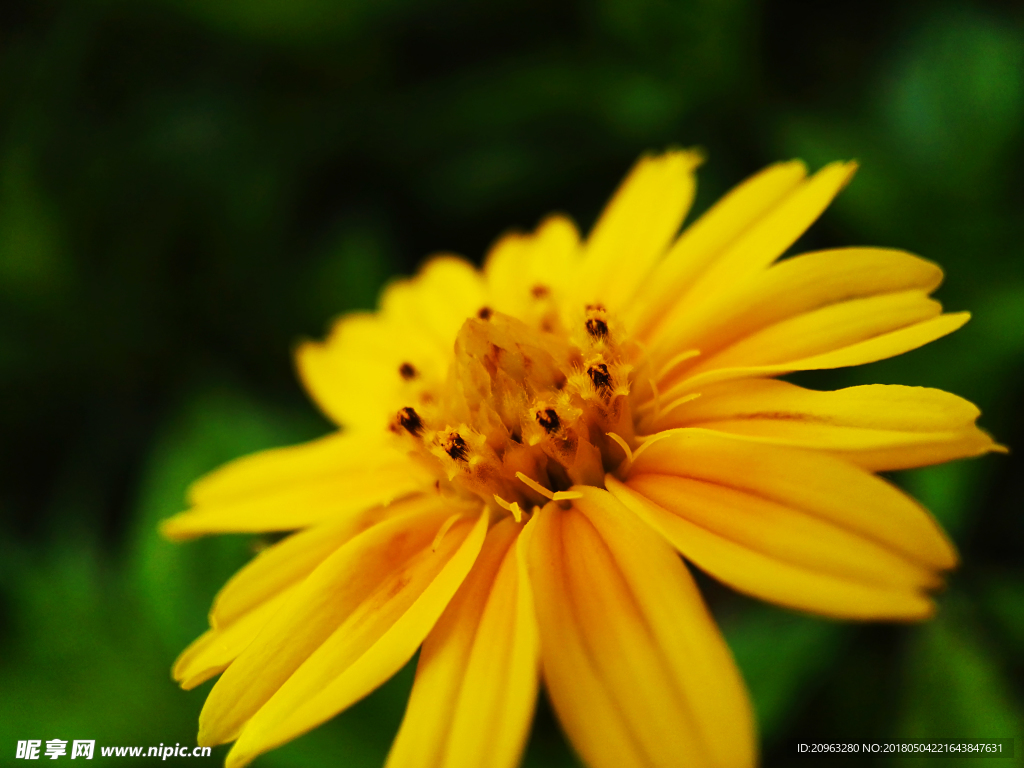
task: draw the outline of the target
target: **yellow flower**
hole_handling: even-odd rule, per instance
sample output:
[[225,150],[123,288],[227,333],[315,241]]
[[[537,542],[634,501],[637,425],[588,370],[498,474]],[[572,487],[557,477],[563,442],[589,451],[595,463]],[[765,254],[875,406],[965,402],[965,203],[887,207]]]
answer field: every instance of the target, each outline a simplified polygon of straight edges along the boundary
[[521,756],[541,679],[571,743],[591,768],[688,765],[739,768],[756,763],[755,729],[744,685],[679,553],[691,564],[741,592],[799,610],[850,619],[916,620],[934,612],[929,595],[958,557],[928,512],[874,472],[931,464],[1000,449],[974,424],[978,409],[954,395],[926,388],[875,385],[816,392],[773,378],[795,371],[853,366],[904,353],[963,326],[967,313],[945,314],[929,295],[943,278],[938,266],[902,251],[847,247],[778,260],[850,179],[854,164],[835,163],[808,177],[801,162],[777,163],[743,183],[676,237],[694,196],[697,153],[676,151],[639,160],[585,241],[566,217],[549,217],[532,235],[510,234],[496,243],[481,271],[454,256],[433,258],[416,278],[391,284],[376,311],[339,319],[325,342],[302,345],[297,364],[310,395],[342,430],[311,443],[241,458],[195,483],[190,492],[191,509],[163,523],[164,534],[179,539],[217,532],[299,531],[261,553],[223,588],[211,609],[211,629],[181,654],[173,673],[186,689],[222,672],[200,716],[200,745],[236,741],[226,764],[238,767],[322,723],[375,689],[422,649],[407,711],[387,767],[510,768]]

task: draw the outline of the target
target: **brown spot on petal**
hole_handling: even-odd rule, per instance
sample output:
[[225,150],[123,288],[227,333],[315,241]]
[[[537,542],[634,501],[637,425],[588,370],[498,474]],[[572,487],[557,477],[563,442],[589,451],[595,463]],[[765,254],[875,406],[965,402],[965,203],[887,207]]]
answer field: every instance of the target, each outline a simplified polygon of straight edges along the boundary
[[482,320],[488,321],[494,312],[490,307],[484,306],[478,310],[477,316]]
[[417,371],[413,365],[407,362],[403,362],[399,368],[399,372],[402,378],[407,381],[414,379],[417,375]]

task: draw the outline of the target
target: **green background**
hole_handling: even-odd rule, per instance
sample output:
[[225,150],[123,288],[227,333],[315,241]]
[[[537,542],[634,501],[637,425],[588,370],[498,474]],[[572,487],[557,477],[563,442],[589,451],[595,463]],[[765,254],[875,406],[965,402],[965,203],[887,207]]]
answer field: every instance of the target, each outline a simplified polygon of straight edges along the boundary
[[[319,435],[329,428],[299,390],[289,355],[299,339],[321,335],[332,316],[372,303],[390,275],[411,273],[425,255],[446,249],[478,260],[508,227],[530,228],[548,211],[565,210],[587,228],[622,175],[641,151],[675,145],[704,147],[709,159],[700,174],[699,210],[745,176],[777,158],[802,157],[814,167],[837,158],[858,158],[863,170],[798,247],[873,244],[905,248],[941,263],[948,274],[939,296],[951,310],[971,309],[975,320],[955,335],[893,361],[803,379],[817,388],[878,381],[942,386],[980,404],[983,426],[1010,447],[1024,444],[1024,11],[1020,3],[697,0],[573,2],[430,0],[4,0],[0,13],[0,763],[12,763],[17,739],[88,738],[107,745],[194,744],[197,715],[210,684],[182,693],[168,677],[175,654],[204,629],[209,600],[259,542],[236,536],[172,546],[156,536],[156,521],[179,510],[187,482],[236,454]],[[762,606],[708,582],[706,591],[755,695],[766,766],[815,764],[792,759],[794,741],[1016,737],[1017,765],[1024,765],[1024,469],[1019,452],[898,475],[950,530],[964,556],[932,622],[919,626],[836,624]],[[257,766],[381,766],[412,680],[408,669],[371,698],[313,733],[257,761]],[[574,765],[543,700],[526,757],[528,766]]]

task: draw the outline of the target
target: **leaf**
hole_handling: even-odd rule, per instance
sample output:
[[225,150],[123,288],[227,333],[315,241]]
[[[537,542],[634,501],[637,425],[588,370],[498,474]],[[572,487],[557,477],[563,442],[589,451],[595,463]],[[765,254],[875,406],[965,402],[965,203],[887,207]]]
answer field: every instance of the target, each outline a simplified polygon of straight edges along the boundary
[[[1024,712],[1019,701],[1014,700],[1005,671],[1000,668],[989,645],[990,641],[976,622],[970,605],[962,595],[951,595],[944,603],[937,619],[916,629],[907,650],[905,666],[905,702],[896,738],[907,739],[958,739],[1015,738],[1015,765],[1024,764],[1020,749]],[[972,757],[945,759],[944,765],[976,765]],[[924,759],[901,760],[893,764],[910,768],[917,764],[932,765]]]
[[838,656],[848,635],[848,629],[843,625],[757,603],[749,603],[744,611],[723,618],[720,624],[752,696],[762,740],[769,745],[783,735],[785,728],[798,713],[796,709],[799,703],[805,701],[810,691]]

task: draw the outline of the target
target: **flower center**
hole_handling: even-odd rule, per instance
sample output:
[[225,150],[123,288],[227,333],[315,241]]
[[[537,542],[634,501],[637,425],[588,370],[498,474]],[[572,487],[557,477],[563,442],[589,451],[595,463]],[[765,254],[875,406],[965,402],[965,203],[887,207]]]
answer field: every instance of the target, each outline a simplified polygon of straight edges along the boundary
[[545,503],[575,484],[603,486],[605,473],[614,470],[626,456],[621,442],[634,442],[633,421],[628,398],[632,357],[613,320],[602,305],[589,305],[565,328],[552,312],[532,324],[486,307],[465,321],[456,338],[452,363],[440,397],[427,397],[399,410],[390,428],[412,443],[416,455],[433,469],[440,481],[459,494],[474,494],[519,516],[520,512]]

